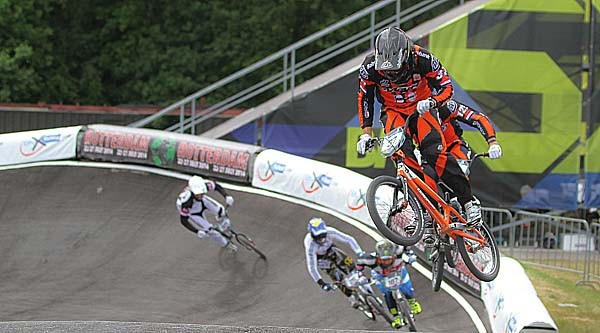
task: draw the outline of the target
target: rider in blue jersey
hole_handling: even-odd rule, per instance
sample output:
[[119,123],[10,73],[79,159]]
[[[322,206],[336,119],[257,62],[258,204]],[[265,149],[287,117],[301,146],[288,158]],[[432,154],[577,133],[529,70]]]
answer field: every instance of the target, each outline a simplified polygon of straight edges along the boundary
[[[395,328],[400,328],[405,324],[403,319],[400,315],[398,310],[397,303],[391,291],[382,284],[381,279],[387,275],[398,273],[401,274],[402,284],[400,290],[407,300],[414,315],[422,311],[420,303],[415,298],[411,280],[404,263],[410,264],[416,261],[416,256],[413,251],[406,247],[399,246],[387,240],[381,240],[375,244],[375,252],[370,253],[359,256],[356,262],[356,269],[362,271],[366,267],[370,268],[372,277],[377,280],[377,286],[383,294],[387,305],[390,312],[395,318],[391,325]],[[403,253],[406,254],[406,262],[403,258]]]

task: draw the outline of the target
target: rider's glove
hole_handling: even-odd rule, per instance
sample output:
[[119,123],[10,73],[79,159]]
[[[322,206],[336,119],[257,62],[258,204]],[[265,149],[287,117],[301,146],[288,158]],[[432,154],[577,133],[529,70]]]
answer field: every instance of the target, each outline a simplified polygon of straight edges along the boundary
[[207,234],[206,233],[206,232],[202,230],[198,230],[196,234],[198,238],[203,239],[201,238],[205,238]]
[[227,197],[226,195],[225,201],[228,206],[232,206],[234,202],[234,198],[233,197],[228,195]]
[[406,256],[406,260],[404,261],[408,264],[411,264],[417,261],[417,257],[414,252],[413,250],[407,250],[409,251],[405,251]]
[[490,160],[491,159],[496,159],[501,157],[502,155],[502,150],[500,146],[497,142],[492,142],[494,143],[490,143],[488,152]]
[[433,98],[430,97],[426,99],[419,101],[416,108],[419,114],[422,115],[429,111],[431,109],[435,107],[437,103],[436,102]]
[[220,221],[219,228],[223,231],[229,230],[231,226],[231,223],[229,218],[225,216],[223,217],[222,217]]
[[356,253],[357,258],[365,256],[365,252],[361,250],[357,252]]
[[[359,141],[357,143],[357,150],[358,154],[363,155],[367,152],[367,146],[370,140],[372,139],[370,135],[368,134],[363,134],[359,137]],[[369,147],[368,151],[371,151],[373,147]]]
[[317,282],[321,288],[321,289],[325,291],[329,291],[333,290],[332,284],[326,283],[321,279],[320,278]]

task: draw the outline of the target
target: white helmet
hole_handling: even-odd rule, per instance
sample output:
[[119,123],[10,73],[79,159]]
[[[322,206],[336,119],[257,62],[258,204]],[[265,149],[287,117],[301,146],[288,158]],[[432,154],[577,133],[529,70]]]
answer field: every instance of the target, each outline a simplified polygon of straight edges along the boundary
[[209,191],[206,185],[206,182],[202,177],[198,176],[194,176],[189,179],[188,184],[189,187],[191,192],[195,195],[200,195],[205,194]]

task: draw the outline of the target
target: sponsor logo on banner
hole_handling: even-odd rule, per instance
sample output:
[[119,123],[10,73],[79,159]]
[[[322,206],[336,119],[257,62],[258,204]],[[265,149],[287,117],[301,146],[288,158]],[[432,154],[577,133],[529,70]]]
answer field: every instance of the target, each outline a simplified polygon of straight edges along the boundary
[[177,148],[176,164],[179,166],[233,176],[240,177],[246,177],[248,162],[250,158],[250,153],[218,147],[210,146],[203,144],[190,142],[180,141]]
[[173,165],[175,158],[177,150],[177,142],[175,139],[161,138],[152,138],[149,146],[150,160],[157,166],[163,167]]
[[347,199],[347,207],[350,209],[355,211],[365,207],[366,199],[366,193],[363,193],[361,189],[353,189],[348,192]]
[[272,162],[267,159],[266,163],[262,163],[258,166],[257,171],[257,176],[260,181],[265,182],[269,181],[276,174],[283,174],[286,170],[286,165],[282,163],[276,162]]
[[320,189],[324,187],[328,187],[333,184],[333,178],[325,174],[320,174],[322,175],[317,176],[317,174],[313,172],[311,177],[310,175],[305,176],[302,182],[302,186],[304,191],[309,194],[313,193]]
[[501,295],[500,296],[497,300],[495,308],[492,316],[495,319],[498,313],[503,311],[504,309],[504,297],[505,296]]
[[[61,141],[61,134],[53,134],[51,135],[44,135],[37,137],[31,137],[31,139],[25,140],[20,143],[19,150],[21,155],[27,157],[35,156],[51,144],[56,143]],[[63,140],[71,136],[71,135],[63,136]]]
[[92,129],[88,129],[85,133],[83,144],[83,152],[88,154],[105,156],[118,157],[129,160],[147,160],[149,145],[151,137],[147,135],[98,130]]

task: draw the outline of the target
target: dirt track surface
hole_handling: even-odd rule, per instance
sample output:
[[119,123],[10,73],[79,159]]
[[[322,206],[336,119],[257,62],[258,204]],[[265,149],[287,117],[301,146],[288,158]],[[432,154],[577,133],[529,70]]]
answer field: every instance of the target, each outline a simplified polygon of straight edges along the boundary
[[[372,322],[350,308],[341,293],[323,293],[307,273],[302,241],[307,220],[314,215],[324,217],[328,224],[355,236],[365,251],[373,248],[374,241],[362,232],[335,218],[295,204],[253,194],[230,191],[237,200],[229,212],[235,228],[252,237],[269,258],[266,262],[243,249],[234,256],[221,249],[210,239],[199,239],[180,225],[175,200],[185,181],[152,174],[106,169],[65,167],[37,167],[18,170],[0,171],[0,319],[6,329],[20,325],[15,321],[89,321],[167,323],[171,325],[190,324],[219,325],[241,327],[277,327],[377,331],[389,329],[383,321]],[[432,293],[428,279],[409,267],[416,293],[424,310],[416,322],[421,332],[475,332],[476,328],[458,303],[444,292]],[[486,317],[481,301],[465,295],[482,317]],[[124,332],[137,330],[122,326]],[[144,331],[153,331],[149,323]]]

